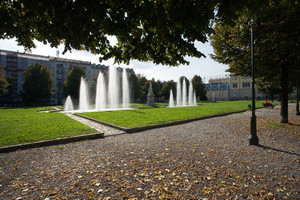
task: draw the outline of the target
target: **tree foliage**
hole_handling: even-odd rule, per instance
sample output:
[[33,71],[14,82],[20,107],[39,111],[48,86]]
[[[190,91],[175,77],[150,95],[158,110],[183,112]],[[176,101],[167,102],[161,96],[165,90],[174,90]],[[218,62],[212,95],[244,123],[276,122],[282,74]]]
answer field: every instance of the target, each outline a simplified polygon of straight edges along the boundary
[[[154,1],[150,0],[142,1],[125,1],[121,0],[107,1],[100,0],[94,1],[29,1],[23,0],[15,1],[5,0],[0,3],[0,13],[1,17],[0,26],[1,39],[16,37],[19,44],[23,45],[27,48],[35,47],[33,39],[46,43],[50,43],[52,47],[57,47],[61,42],[65,44],[65,52],[74,49],[91,51],[92,53],[101,55],[100,60],[106,60],[114,57],[116,62],[123,62],[127,63],[132,59],[136,59],[142,61],[152,61],[157,64],[173,65],[186,64],[185,56],[192,56],[200,58],[205,55],[195,48],[194,41],[207,42],[207,33],[212,33],[211,21],[214,17],[215,1],[207,0],[197,1],[184,0],[186,1]],[[117,45],[112,45],[107,36],[116,36],[117,40]]]
[[163,85],[161,81],[159,80],[155,81],[155,79],[153,78],[149,81],[151,82],[154,95],[155,95],[156,101],[160,101],[161,94],[160,93],[161,90]]
[[271,81],[263,78],[259,78],[257,81],[257,87],[260,93],[262,93],[269,97],[273,102],[274,98],[274,95],[276,95],[280,94],[281,91],[280,86],[280,80],[278,80],[278,78]]
[[244,14],[239,17],[232,26],[218,22],[215,27],[215,32],[211,38],[215,55],[211,55],[213,59],[224,64],[228,64],[230,68],[228,71],[238,75],[246,76],[251,75],[250,44],[250,26],[253,26],[254,32],[255,52],[254,56],[255,64],[255,71],[256,77],[265,81],[279,80],[281,91],[281,108],[282,122],[288,122],[288,113],[287,109],[288,93],[288,88],[289,82],[293,82],[300,76],[298,67],[300,62],[299,57],[300,53],[299,42],[299,34],[300,27],[299,20],[300,16],[299,9],[299,4],[295,1],[281,1],[271,2],[268,6],[264,8],[264,12],[258,14],[256,20],[251,22],[249,15]]
[[[216,19],[230,25],[241,13],[247,11],[252,14],[263,12],[263,7],[274,1],[270,0],[246,0],[242,1],[230,0],[188,0],[178,1],[162,0],[158,1],[148,0],[140,1],[136,0],[128,1],[118,0],[72,1],[68,0],[56,1],[31,1],[21,0],[15,1],[5,0],[0,2],[0,39],[7,38],[16,38],[19,44],[28,49],[35,47],[33,40],[35,39],[44,43],[49,43],[53,48],[61,44],[65,45],[64,53],[73,49],[89,51],[100,56],[100,61],[114,58],[116,62],[128,63],[132,59],[143,61],[152,61],[156,64],[161,64],[175,66],[181,64],[189,64],[185,56],[199,57],[205,56],[194,45],[194,41],[207,42],[208,34],[212,33],[212,20]],[[117,44],[110,44],[109,36],[116,36]],[[284,0],[284,2],[290,3],[295,0]]]
[[84,68],[80,66],[77,65],[73,65],[71,70],[67,73],[66,79],[63,86],[63,90],[65,95],[66,96],[70,95],[72,98],[77,99],[79,98],[79,92],[81,77],[86,77],[86,72]]
[[37,64],[29,66],[29,67],[25,69],[23,73],[24,77],[23,88],[25,93],[24,94],[25,100],[29,101],[32,103],[39,103],[44,99],[46,99],[50,97],[54,94],[54,85],[53,87],[54,81],[51,72],[47,67],[42,64],[37,63]]
[[139,97],[139,87],[137,75],[133,72],[132,72],[128,74],[129,85],[130,89],[131,95],[130,95],[133,101],[137,98]]
[[171,81],[168,81],[164,83],[162,88],[161,89],[160,93],[162,97],[164,97],[165,100],[169,100],[170,94],[170,90],[172,90],[173,96],[174,97],[176,97],[176,84],[173,80],[169,80]]
[[186,80],[188,80],[187,77],[183,76],[182,75],[179,79],[181,84],[183,85],[183,81],[187,82],[186,83],[187,89],[187,92],[189,87],[189,82]]
[[262,14],[253,23],[251,18],[246,15],[242,15],[236,20],[234,25],[232,26],[227,25],[220,22],[216,23],[215,31],[211,38],[212,42],[211,43],[214,49],[215,54],[210,56],[215,60],[224,64],[228,64],[230,67],[228,71],[243,76],[251,75],[250,44],[250,29],[253,24],[254,29],[255,51],[256,75],[258,77],[272,77],[281,74],[281,64],[287,60],[289,63],[291,76],[296,69],[299,62],[299,55],[300,51],[298,47],[299,41],[299,37],[297,37],[300,27],[298,21],[300,13],[290,7],[285,6],[279,3],[274,3]]
[[196,94],[197,98],[201,100],[207,100],[206,94],[205,85],[203,82],[201,77],[197,75],[194,75],[193,79],[192,77],[192,84]]
[[137,74],[139,89],[139,96],[143,102],[146,102],[147,98],[148,90],[150,85],[149,81],[144,75],[138,74]]
[[3,67],[0,66],[0,97],[2,97],[6,94],[8,93],[8,88],[10,84],[9,83],[6,76],[3,73]]

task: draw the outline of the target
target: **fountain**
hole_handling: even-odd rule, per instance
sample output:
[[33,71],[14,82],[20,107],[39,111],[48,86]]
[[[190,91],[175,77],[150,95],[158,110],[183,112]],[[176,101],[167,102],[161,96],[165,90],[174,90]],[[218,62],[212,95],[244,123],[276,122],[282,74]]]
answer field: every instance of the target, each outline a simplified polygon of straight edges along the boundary
[[[193,89],[192,82],[188,80],[187,81],[189,81],[189,87],[188,94],[187,94],[186,80],[184,77],[183,82],[181,87],[180,77],[177,83],[177,88],[176,93],[177,91],[176,98],[176,107],[183,106],[195,106],[197,105],[195,92]],[[171,95],[173,98],[172,89],[170,92],[170,98],[169,105],[171,108],[170,104],[171,100]],[[187,101],[188,99],[188,103]]]
[[169,107],[174,107],[174,101],[172,89],[170,91],[169,103]]
[[[120,109],[119,103],[120,101],[119,97],[120,89],[120,84],[119,82],[120,78],[118,75],[117,69],[113,66],[111,66],[109,72],[108,90],[106,89],[107,85],[105,81],[103,73],[100,72],[98,75],[97,82],[95,109],[96,111],[108,109]],[[122,108],[124,109],[129,108],[129,101],[130,97],[129,92],[129,86],[127,74],[125,67],[123,70],[122,77]]]
[[112,66],[109,69],[109,76],[108,93],[108,98],[109,108],[112,109],[118,109],[119,103],[119,85],[118,80],[117,71],[116,67]]
[[95,108],[97,111],[102,110],[106,108],[106,86],[104,78],[104,75],[101,71],[98,75],[97,79],[96,96],[95,104]]
[[190,83],[189,86],[189,90],[188,101],[188,105],[193,105],[193,88],[191,80],[189,83]]
[[129,85],[128,81],[127,72],[125,68],[123,68],[122,82],[122,86],[123,98],[122,97],[123,103],[123,108],[129,108],[129,101],[130,97],[128,96],[130,96],[129,91]]
[[66,100],[64,105],[65,111],[70,111],[74,110],[74,108],[71,97],[69,96],[71,95],[69,95]]
[[[121,80],[116,67],[111,66],[109,70],[109,77],[108,84],[106,83],[104,75],[102,72],[99,73],[97,78],[95,106],[95,109],[91,109],[89,104],[89,100],[88,89],[86,81],[82,77],[81,80],[80,86],[79,105],[79,112],[96,111],[110,110],[123,109],[129,109],[129,103],[130,96],[128,79],[126,69],[123,69],[122,80],[122,89],[120,81]],[[121,101],[120,92],[122,95],[122,101],[123,105],[121,107],[119,104]],[[69,108],[65,111],[74,111],[74,109]],[[71,102],[71,97],[70,100]]]
[[213,93],[212,96],[212,102],[215,103],[216,102],[215,93]]
[[176,96],[176,106],[180,106],[181,104],[181,86],[180,79],[179,77],[177,84],[177,88],[176,93],[177,91]]
[[186,106],[187,104],[186,99],[187,101],[187,94],[186,81],[184,77],[182,85],[182,106]]
[[80,85],[79,100],[79,109],[81,112],[85,112],[89,110],[89,103],[88,98],[89,100],[88,93],[88,89],[87,84],[84,78],[82,76],[81,79]]

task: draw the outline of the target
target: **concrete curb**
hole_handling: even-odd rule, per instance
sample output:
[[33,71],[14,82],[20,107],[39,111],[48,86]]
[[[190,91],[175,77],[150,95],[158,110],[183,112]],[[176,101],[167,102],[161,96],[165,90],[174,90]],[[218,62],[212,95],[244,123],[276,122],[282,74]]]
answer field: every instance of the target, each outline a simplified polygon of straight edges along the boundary
[[75,115],[89,120],[109,126],[113,128],[118,129],[127,133],[134,133],[147,130],[158,128],[171,126],[178,125],[195,121],[212,118],[216,117],[220,117],[238,113],[241,113],[246,111],[248,110],[240,110],[242,111],[237,111],[226,113],[208,116],[202,117],[194,118],[178,121],[173,122],[169,122],[153,125],[145,126],[133,128],[127,128],[121,127],[104,122],[91,118],[77,114],[73,114]]
[[40,141],[32,143],[28,143],[16,145],[1,147],[0,148],[0,153],[5,153],[14,151],[18,150],[22,150],[31,148],[35,148],[49,146],[53,145],[64,144],[79,141],[85,140],[96,139],[104,138],[104,133],[97,133],[95,134],[91,134],[76,136],[65,138],[61,138],[50,140]]

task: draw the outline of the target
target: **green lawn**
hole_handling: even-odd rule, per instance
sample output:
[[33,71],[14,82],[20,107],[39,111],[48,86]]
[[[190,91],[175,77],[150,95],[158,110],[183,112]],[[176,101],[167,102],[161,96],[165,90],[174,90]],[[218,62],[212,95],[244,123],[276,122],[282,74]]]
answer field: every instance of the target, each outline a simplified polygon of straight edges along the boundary
[[[248,108],[247,105],[252,103],[250,101],[220,101],[216,103],[211,103],[209,102],[205,103],[201,103],[200,105],[192,107],[177,107],[172,108],[164,107],[150,109],[144,108],[146,109],[126,110],[116,111],[96,112],[84,113],[80,113],[81,115],[96,119],[105,122],[126,128],[130,128],[150,125],[187,119],[207,116],[226,113],[236,111],[244,110]],[[256,104],[257,107],[261,107],[263,102],[264,101],[257,101]]]
[[0,107],[0,146],[5,146],[23,143],[33,142],[37,141],[53,139],[85,134],[94,133],[95,131],[87,126],[72,119],[60,113],[40,113],[35,111],[40,110],[47,110],[53,107],[48,107],[30,108],[26,107],[22,108],[6,108]]
[[[60,113],[47,113],[35,112],[39,110],[49,110],[53,107],[38,107],[32,108],[28,107],[18,108],[6,108],[0,107],[0,147],[11,145],[66,137],[94,133],[95,131],[87,126],[72,119]],[[123,127],[130,128],[150,125],[181,120],[231,112],[247,109],[247,105],[252,102],[248,101],[222,101],[215,103],[201,102],[198,106],[192,107],[169,108],[164,104],[159,104],[159,108],[154,108],[146,106],[142,104],[132,104],[133,107],[136,107],[140,109],[117,111],[80,113],[85,116],[86,116]],[[263,101],[259,101],[256,103],[257,107],[261,107]]]

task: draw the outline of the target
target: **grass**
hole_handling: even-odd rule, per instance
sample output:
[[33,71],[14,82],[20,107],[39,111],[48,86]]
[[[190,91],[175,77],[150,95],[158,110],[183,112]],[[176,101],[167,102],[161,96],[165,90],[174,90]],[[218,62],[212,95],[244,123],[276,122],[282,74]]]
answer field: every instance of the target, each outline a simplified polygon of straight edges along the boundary
[[38,141],[45,140],[53,139],[85,134],[94,133],[95,131],[87,126],[76,121],[60,113],[47,113],[35,112],[41,110],[48,110],[53,108],[51,107],[39,107],[9,108],[5,108],[1,107],[0,110],[0,146],[5,146]]
[[64,109],[64,106],[63,105],[60,105],[56,106],[56,107],[62,110]]
[[[244,110],[248,108],[247,105],[252,103],[249,101],[220,101],[216,103],[202,103],[198,106],[190,107],[177,107],[173,108],[163,107],[158,108],[146,109],[149,107],[141,107],[145,109],[113,111],[100,112],[80,113],[82,115],[115,125],[127,128],[131,128],[169,122],[178,121],[180,120],[194,118],[220,114],[236,111]],[[262,107],[263,101],[257,101],[257,107]]]
[[[0,147],[4,146],[54,139],[86,134],[93,133],[96,132],[87,126],[72,119],[60,113],[55,112],[51,113],[35,112],[38,111],[54,110],[49,106],[47,107],[36,107],[8,108],[0,107]],[[226,101],[222,102],[220,101],[216,103],[204,102],[199,103],[199,106],[191,107],[168,108],[166,103],[158,103],[158,108],[149,107],[142,104],[132,104],[132,106],[139,109],[132,110],[114,111],[101,112],[81,113],[83,115],[109,123],[128,128],[138,127],[186,119],[218,114],[226,113],[234,111],[245,110],[250,101]],[[261,108],[263,101],[258,101],[256,105]]]
[[285,124],[281,123],[274,122],[270,122],[268,125],[268,127],[273,128],[279,128],[284,127]]

